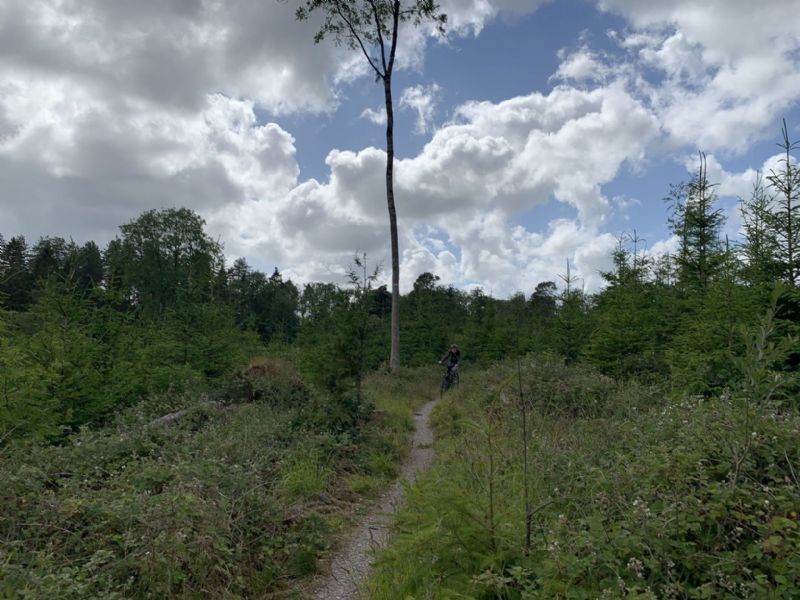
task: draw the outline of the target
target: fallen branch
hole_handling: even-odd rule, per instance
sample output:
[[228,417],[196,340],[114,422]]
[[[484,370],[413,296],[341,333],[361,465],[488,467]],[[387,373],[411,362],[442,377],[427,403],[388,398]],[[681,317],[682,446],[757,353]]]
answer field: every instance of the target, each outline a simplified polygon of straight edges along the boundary
[[223,406],[219,402],[213,401],[205,401],[187,408],[162,416],[148,423],[148,427],[170,424],[199,409],[206,408],[219,407]]

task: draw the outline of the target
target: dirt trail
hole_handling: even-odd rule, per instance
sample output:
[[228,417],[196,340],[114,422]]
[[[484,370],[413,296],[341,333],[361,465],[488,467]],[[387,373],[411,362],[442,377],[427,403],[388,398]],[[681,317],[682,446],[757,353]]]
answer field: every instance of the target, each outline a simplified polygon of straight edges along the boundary
[[426,403],[415,416],[415,428],[412,451],[402,469],[401,476],[380,499],[374,511],[364,517],[340,551],[332,560],[330,574],[319,580],[309,597],[318,600],[354,600],[360,597],[373,560],[375,550],[385,547],[388,541],[391,516],[398,508],[403,496],[402,479],[413,483],[417,474],[430,466],[434,457],[433,436],[429,423],[430,413],[436,400]]

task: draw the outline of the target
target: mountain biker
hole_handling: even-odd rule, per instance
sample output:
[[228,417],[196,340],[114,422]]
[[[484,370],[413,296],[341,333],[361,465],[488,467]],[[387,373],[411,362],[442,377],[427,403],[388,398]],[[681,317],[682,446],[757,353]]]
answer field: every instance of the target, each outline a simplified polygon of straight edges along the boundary
[[446,364],[448,376],[452,379],[457,374],[460,363],[460,349],[456,344],[452,344],[447,352],[438,362],[438,364]]

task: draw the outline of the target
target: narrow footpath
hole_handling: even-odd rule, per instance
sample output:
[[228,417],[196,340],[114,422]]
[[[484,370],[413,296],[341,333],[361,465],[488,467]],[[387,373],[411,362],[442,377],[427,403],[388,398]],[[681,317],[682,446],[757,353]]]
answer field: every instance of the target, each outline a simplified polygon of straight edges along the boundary
[[364,517],[354,530],[351,537],[332,560],[329,574],[321,579],[314,587],[310,597],[316,600],[355,600],[360,598],[376,551],[385,547],[388,541],[392,514],[399,508],[403,494],[402,480],[413,482],[418,474],[431,466],[434,457],[433,436],[429,422],[430,412],[437,401],[433,400],[424,405],[415,416],[415,427],[412,450],[402,469],[401,476],[380,499],[374,511]]

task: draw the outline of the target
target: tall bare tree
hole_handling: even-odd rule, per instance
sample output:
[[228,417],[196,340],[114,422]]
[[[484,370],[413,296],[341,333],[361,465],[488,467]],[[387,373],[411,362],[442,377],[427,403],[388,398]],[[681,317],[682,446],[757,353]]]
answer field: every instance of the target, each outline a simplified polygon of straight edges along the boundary
[[379,82],[383,82],[386,114],[386,193],[390,224],[392,263],[392,297],[390,370],[395,373],[400,367],[399,336],[399,260],[397,220],[393,187],[394,140],[394,121],[392,91],[392,80],[400,23],[411,22],[415,27],[429,21],[443,34],[447,15],[440,13],[438,3],[433,0],[305,0],[295,13],[298,20],[306,20],[316,11],[324,16],[323,23],[313,39],[318,43],[328,35],[339,45],[344,45],[363,54]]

